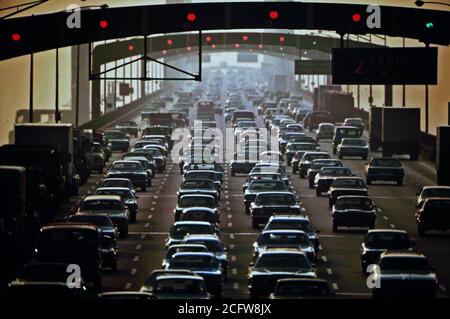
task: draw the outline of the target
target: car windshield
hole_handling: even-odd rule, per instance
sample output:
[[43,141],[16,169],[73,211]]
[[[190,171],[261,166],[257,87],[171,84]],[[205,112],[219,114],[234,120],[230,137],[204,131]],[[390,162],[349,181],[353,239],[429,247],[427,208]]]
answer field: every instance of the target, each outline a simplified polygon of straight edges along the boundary
[[366,142],[364,140],[360,139],[343,139],[342,141],[342,145],[362,146],[366,146]]
[[294,205],[296,204],[295,197],[291,194],[262,194],[258,195],[255,201],[258,205],[281,205],[285,206]]
[[155,292],[159,293],[176,294],[198,294],[205,293],[204,288],[200,280],[185,279],[172,278],[174,279],[166,279],[158,280],[155,288]]
[[382,258],[379,265],[381,270],[409,271],[429,271],[430,267],[428,262],[426,258],[420,257],[388,257]]
[[290,229],[293,230],[300,230],[305,232],[306,233],[310,233],[314,232],[314,230],[311,224],[306,220],[301,221],[297,220],[273,220],[267,225],[266,230],[286,230]]
[[130,182],[125,180],[106,180],[102,183],[102,187],[123,187],[130,188],[131,186]]
[[361,179],[351,178],[347,178],[349,179],[335,179],[332,184],[332,187],[365,187],[365,184],[363,180]]
[[287,190],[286,184],[284,182],[280,181],[274,181],[276,182],[268,181],[263,182],[261,181],[254,181],[249,185],[248,189],[251,190],[256,190],[265,191],[263,190],[272,191],[282,191]]
[[406,250],[410,248],[409,236],[405,233],[389,232],[372,232],[366,235],[365,244],[368,248],[377,249],[402,250]]
[[373,159],[371,163],[372,166],[389,167],[401,167],[401,165],[400,161],[393,159]]
[[214,185],[211,181],[203,180],[188,180],[183,182],[182,187],[184,189],[214,189]]
[[184,255],[180,256],[176,256],[171,260],[169,268],[172,269],[192,269],[213,268],[217,268],[218,266],[216,259],[214,257],[207,255]]
[[144,169],[141,163],[129,162],[121,162],[119,163],[114,163],[112,167],[112,170],[123,171],[143,171]]
[[310,282],[300,283],[296,281],[290,282],[283,282],[277,285],[276,289],[275,294],[281,296],[290,296],[313,297],[317,297],[330,296],[330,290],[327,284],[323,282]]
[[71,215],[69,219],[70,222],[85,223],[93,224],[99,227],[113,227],[112,221],[106,216],[85,215]]
[[122,202],[115,200],[89,200],[83,202],[80,207],[80,211],[86,211],[105,210],[123,210],[124,208]]
[[335,205],[337,210],[338,209],[340,210],[351,209],[373,210],[373,205],[371,200],[369,198],[357,197],[341,197],[339,198],[338,198]]
[[174,225],[171,230],[170,235],[172,238],[181,239],[188,234],[213,234],[212,228],[208,225],[204,225],[192,224],[186,225],[180,224],[182,225]]
[[424,189],[421,195],[424,197],[450,197],[450,188],[427,188],[429,189]]
[[305,154],[302,159],[303,161],[307,161],[311,162],[316,159],[329,159],[330,157],[330,155],[328,154]]
[[319,131],[322,132],[329,133],[333,132],[334,128],[334,126],[330,126],[326,125],[328,126],[320,126]]
[[310,265],[308,261],[304,255],[298,254],[283,254],[264,254],[257,260],[255,264],[255,268],[279,268],[281,267],[286,268],[305,269],[309,269]]
[[305,234],[301,233],[264,233],[260,235],[258,240],[258,244],[262,246],[283,246],[287,245],[304,246],[308,246],[309,242],[308,238]]
[[97,190],[96,193],[98,195],[115,195],[120,196],[123,200],[127,200],[135,198],[134,197],[130,190],[109,190],[104,189],[100,190]]
[[186,242],[186,243],[191,244],[198,244],[206,246],[208,251],[214,253],[220,253],[224,252],[223,246],[221,245],[220,241],[216,240],[212,240],[192,239],[188,239]]
[[202,207],[207,207],[211,208],[215,207],[214,198],[204,197],[182,197],[180,200],[179,206],[182,207],[197,207],[195,206]]
[[320,174],[320,175],[325,176],[351,176],[352,174],[350,170],[346,168],[322,168]]

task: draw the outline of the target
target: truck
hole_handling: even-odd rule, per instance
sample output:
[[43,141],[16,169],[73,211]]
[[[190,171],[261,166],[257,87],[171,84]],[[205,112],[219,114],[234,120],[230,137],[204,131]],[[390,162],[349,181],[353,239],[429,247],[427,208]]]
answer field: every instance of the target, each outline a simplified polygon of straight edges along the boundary
[[197,102],[197,114],[203,116],[210,116],[214,117],[215,113],[215,106],[213,101],[211,100],[201,100]]
[[383,157],[390,157],[395,154],[400,155],[409,154],[411,160],[418,160],[420,149],[420,129],[421,119],[420,108],[392,107],[382,107],[382,133],[381,131],[382,149]]
[[67,200],[73,192],[73,133],[72,124],[68,123],[51,123],[47,124],[37,123],[23,123],[19,124],[15,124],[15,145],[30,145],[53,146],[60,156],[60,162],[62,167],[62,171],[65,181],[65,200]]
[[322,97],[321,108],[318,110],[329,112],[331,116],[331,121],[335,123],[342,122],[347,118],[352,116],[354,109],[354,99],[353,94],[341,91],[328,90],[323,93]]
[[450,186],[450,133],[450,126],[441,126],[437,128],[436,143],[436,164],[437,180],[437,184],[440,185]]
[[369,117],[369,147],[370,151],[374,152],[379,150],[381,148],[382,144],[381,140],[382,116],[381,117],[383,108],[381,107],[372,106],[371,108],[370,106]]
[[341,86],[337,85],[320,85],[320,86],[314,89],[313,105],[313,109],[314,111],[323,110],[324,106],[323,97],[325,93],[325,92],[332,91],[342,91]]

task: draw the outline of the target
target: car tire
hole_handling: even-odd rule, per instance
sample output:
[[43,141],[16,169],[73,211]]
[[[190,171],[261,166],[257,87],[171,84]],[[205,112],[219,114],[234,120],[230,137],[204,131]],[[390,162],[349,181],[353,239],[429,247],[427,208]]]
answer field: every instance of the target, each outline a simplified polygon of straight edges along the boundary
[[309,188],[312,189],[314,188],[314,183],[310,181],[309,184]]
[[343,155],[339,154],[338,157],[338,159],[342,160],[343,159]]
[[126,227],[122,228],[120,232],[120,236],[121,238],[125,238],[128,237],[128,224]]
[[297,173],[297,169],[294,165],[292,169],[293,174],[296,174]]
[[423,225],[419,224],[418,225],[418,232],[420,236],[425,236],[427,235],[427,231],[425,227]]
[[338,225],[334,222],[333,221],[332,228],[333,232],[337,232],[338,230]]
[[141,192],[146,192],[147,186],[145,185],[143,186],[141,186],[140,190],[141,188]]
[[147,184],[148,187],[151,187],[152,186],[152,182],[150,179]]
[[133,213],[132,215],[131,213],[130,220],[133,224],[134,223],[137,221],[137,213]]
[[362,157],[362,160],[367,160],[368,158],[368,156],[366,155]]
[[400,186],[404,185],[403,184],[403,179],[401,179],[397,181],[397,185]]
[[316,196],[320,197],[321,195],[321,190],[320,192],[317,188],[316,191]]
[[252,227],[255,229],[259,229],[259,223],[255,221],[252,221]]

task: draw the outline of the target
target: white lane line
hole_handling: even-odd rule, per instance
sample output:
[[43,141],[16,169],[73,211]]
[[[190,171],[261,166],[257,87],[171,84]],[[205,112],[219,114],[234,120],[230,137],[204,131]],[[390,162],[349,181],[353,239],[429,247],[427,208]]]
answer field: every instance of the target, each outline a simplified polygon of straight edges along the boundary
[[234,255],[231,256],[231,261],[235,262],[236,260],[236,256]]
[[229,196],[227,195],[224,196],[226,197],[224,198],[229,199]]
[[228,224],[228,228],[229,226],[231,228],[232,226],[232,222],[229,222]]
[[321,245],[319,245],[318,249],[321,250],[323,249]]
[[154,199],[158,199],[158,196],[154,196]]
[[382,209],[378,208],[375,210],[379,213],[383,212],[382,211]]
[[383,219],[387,221],[388,220],[390,219],[388,217],[383,215],[383,217],[382,215]]
[[321,258],[323,262],[327,262],[328,260],[326,256],[321,256]]
[[328,275],[332,275],[333,273],[333,272],[331,268],[327,268],[326,271]]
[[232,244],[229,246],[230,250],[234,250],[235,249],[235,245],[233,244]]
[[231,233],[229,235],[230,239],[235,239],[235,235]]
[[137,250],[141,250],[142,246],[142,244],[137,244],[136,249]]
[[394,229],[397,227],[393,224],[390,224],[390,227]]
[[130,273],[131,276],[135,276],[137,272],[137,269],[135,268],[133,268]]
[[229,214],[226,216],[230,219],[233,217],[231,216],[233,215]]
[[226,208],[227,211],[231,211],[231,208],[229,207]]
[[230,202],[228,201],[225,202],[226,205],[230,205]]
[[337,283],[332,283],[332,287],[336,292],[339,288]]
[[233,282],[233,289],[238,290],[239,290],[239,283],[237,282]]
[[147,228],[151,225],[148,223],[147,223],[143,226],[146,228]]
[[237,274],[237,269],[235,268],[232,269],[232,274],[235,275]]
[[146,234],[142,234],[141,236],[141,240],[144,240],[146,236]]
[[125,286],[124,288],[125,290],[129,290],[131,287],[132,285],[129,281]]
[[441,284],[440,283],[439,287],[441,290],[442,291],[445,293],[447,292],[447,289]]
[[155,205],[156,205],[156,202],[154,201],[150,204]]
[[147,218],[147,219],[151,219],[152,217],[152,215],[150,213]]
[[149,210],[151,211],[155,211],[155,208],[153,207]]
[[134,262],[138,262],[140,258],[139,256],[134,256],[133,261]]

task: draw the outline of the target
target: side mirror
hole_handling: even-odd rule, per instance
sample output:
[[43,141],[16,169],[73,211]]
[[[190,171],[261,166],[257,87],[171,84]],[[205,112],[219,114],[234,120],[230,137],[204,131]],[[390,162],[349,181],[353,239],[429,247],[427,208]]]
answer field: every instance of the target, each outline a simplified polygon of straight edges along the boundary
[[254,261],[251,261],[249,264],[250,267],[253,267],[254,265]]

